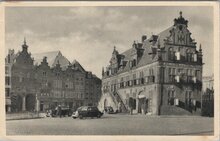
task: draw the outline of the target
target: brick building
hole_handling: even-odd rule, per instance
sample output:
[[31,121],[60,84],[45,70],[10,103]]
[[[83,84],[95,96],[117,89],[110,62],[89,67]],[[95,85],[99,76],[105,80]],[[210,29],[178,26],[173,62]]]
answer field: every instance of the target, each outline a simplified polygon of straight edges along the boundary
[[[10,92],[6,91],[7,98],[11,99],[11,112],[26,111],[44,111],[50,108],[54,108],[59,105],[71,108],[76,108],[83,105],[97,105],[98,102],[101,95],[101,80],[91,73],[87,71],[75,60],[71,63],[62,55],[60,51],[49,52],[31,55],[31,53],[28,53],[28,47],[25,40],[22,46],[22,51],[18,53],[14,59],[13,63],[10,64],[11,68],[10,79],[11,83],[10,88]],[[6,90],[8,87],[6,82]],[[8,78],[6,74],[6,81]]]
[[188,21],[184,19],[181,11],[178,18],[174,19],[174,24],[167,29],[156,35],[152,35],[149,39],[146,35],[142,36],[141,42],[134,42],[130,49],[122,53],[118,53],[115,46],[111,56],[110,63],[103,71],[102,84],[102,96],[99,105],[100,110],[105,108],[103,107],[111,106],[114,110],[118,110],[124,112],[130,111],[132,109],[134,113],[138,113],[158,115],[167,114],[174,114],[178,115],[185,114],[201,114],[201,108],[202,78],[202,53],[201,44],[198,50],[197,48],[197,44],[194,39],[191,38],[191,33],[188,29]]

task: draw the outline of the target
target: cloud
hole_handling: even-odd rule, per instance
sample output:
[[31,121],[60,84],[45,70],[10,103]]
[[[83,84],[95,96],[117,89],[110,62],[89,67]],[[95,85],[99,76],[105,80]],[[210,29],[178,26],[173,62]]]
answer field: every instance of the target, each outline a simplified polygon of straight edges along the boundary
[[[6,48],[12,48],[20,51],[24,36],[26,37],[29,47],[29,51],[33,53],[59,50],[71,61],[75,59],[79,61],[87,70],[93,71],[96,75],[101,76],[101,68],[108,65],[114,45],[116,46],[119,52],[123,52],[131,47],[134,40],[141,40],[141,35],[146,34],[149,38],[152,32],[156,34],[173,25],[173,19],[179,16],[179,11],[183,10],[183,15],[189,22],[189,28],[192,33],[192,37],[196,39],[197,42],[202,44],[204,53],[204,75],[213,72],[213,39],[213,19],[212,15],[213,11],[210,7],[147,7],[142,6],[138,7],[15,7],[6,7]],[[211,68],[211,72],[208,68]]]

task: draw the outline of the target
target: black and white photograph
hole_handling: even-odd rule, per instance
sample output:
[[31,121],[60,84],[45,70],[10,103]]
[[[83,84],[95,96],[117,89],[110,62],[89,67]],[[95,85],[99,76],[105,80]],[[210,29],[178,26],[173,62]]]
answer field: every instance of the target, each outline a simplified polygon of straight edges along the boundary
[[158,3],[152,6],[145,4],[132,5],[124,3],[119,4],[112,2],[115,4],[97,5],[83,5],[51,6],[40,6],[29,5],[21,6],[9,5],[4,7],[4,41],[5,48],[3,52],[5,71],[2,71],[5,80],[4,87],[5,94],[3,98],[5,117],[5,136],[84,136],[88,135],[97,136],[119,136],[160,136],[183,137],[194,136],[208,137],[216,135],[215,120],[219,115],[215,113],[216,104],[219,109],[219,103],[215,103],[218,93],[215,84],[219,62],[219,57],[216,48],[220,48],[216,44],[216,15],[216,2],[186,5],[180,3],[175,5],[165,2],[165,6]]

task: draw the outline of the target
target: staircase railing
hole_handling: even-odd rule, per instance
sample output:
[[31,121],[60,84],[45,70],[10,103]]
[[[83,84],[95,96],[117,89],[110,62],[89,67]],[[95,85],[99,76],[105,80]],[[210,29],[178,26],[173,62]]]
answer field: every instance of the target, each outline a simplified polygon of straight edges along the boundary
[[113,94],[117,102],[117,105],[120,101],[121,105],[121,108],[122,112],[128,112],[128,110],[125,105],[117,91],[115,92],[113,93],[115,94]]

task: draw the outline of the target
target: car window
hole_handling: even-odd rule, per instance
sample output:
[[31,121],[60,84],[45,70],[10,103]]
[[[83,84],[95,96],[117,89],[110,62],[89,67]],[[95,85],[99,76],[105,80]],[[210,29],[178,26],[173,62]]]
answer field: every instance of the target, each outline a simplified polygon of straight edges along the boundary
[[83,111],[87,111],[88,108],[86,107],[82,107],[81,111],[82,110]]
[[88,107],[88,111],[92,111],[92,108],[90,107]]
[[92,107],[90,108],[94,111],[97,111],[98,110],[97,107]]

